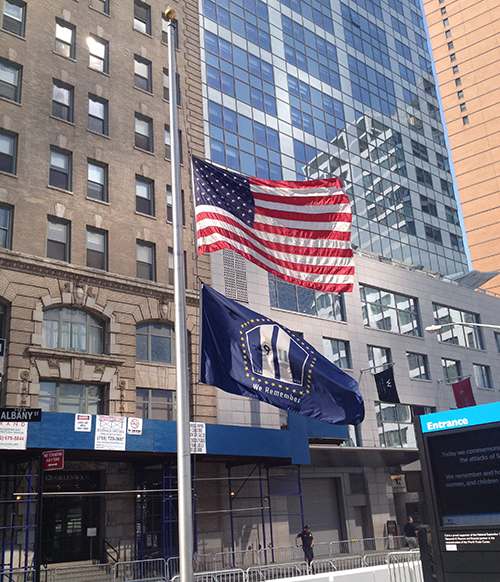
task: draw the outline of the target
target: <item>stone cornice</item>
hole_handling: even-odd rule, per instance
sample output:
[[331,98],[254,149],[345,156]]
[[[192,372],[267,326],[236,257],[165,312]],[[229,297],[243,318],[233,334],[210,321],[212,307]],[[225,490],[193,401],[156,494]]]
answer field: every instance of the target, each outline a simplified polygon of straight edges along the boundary
[[[161,301],[174,301],[174,287],[144,280],[140,280],[122,275],[96,271],[85,267],[79,267],[70,264],[66,265],[52,260],[0,249],[0,268],[47,277],[82,283],[99,288],[142,296],[155,298]],[[190,290],[186,290],[186,304],[193,307],[198,307],[199,303],[198,294]]]
[[27,349],[28,353],[32,356],[46,358],[44,359],[65,360],[78,359],[83,360],[87,363],[119,366],[125,363],[123,356],[117,356],[105,354],[91,354],[87,352],[78,352],[70,350],[65,350],[45,348],[34,346],[28,346]]

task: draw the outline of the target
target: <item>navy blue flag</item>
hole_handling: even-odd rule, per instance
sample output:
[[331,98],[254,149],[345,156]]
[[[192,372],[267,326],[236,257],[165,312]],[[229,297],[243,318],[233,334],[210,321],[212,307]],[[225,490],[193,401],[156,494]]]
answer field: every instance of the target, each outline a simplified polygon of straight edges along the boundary
[[400,404],[400,400],[398,395],[394,378],[393,368],[392,366],[374,375],[379,398],[380,402]]
[[356,381],[332,363],[296,334],[277,323],[225,297],[204,283],[202,289],[202,318],[200,372],[200,381],[217,387],[227,392],[261,400],[279,408],[333,424],[359,424],[364,419],[364,404]]

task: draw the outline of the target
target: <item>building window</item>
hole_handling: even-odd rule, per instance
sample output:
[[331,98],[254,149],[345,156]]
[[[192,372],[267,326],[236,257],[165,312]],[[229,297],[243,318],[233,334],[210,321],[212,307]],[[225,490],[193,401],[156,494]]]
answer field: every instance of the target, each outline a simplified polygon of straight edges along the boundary
[[441,362],[444,376],[446,383],[451,384],[456,382],[460,380],[462,376],[461,371],[461,365],[460,361],[445,358],[441,358]]
[[134,0],[134,29],[140,32],[151,35],[151,7],[147,4],[144,3],[139,0]]
[[459,215],[457,209],[447,206],[445,206],[445,212],[446,220],[450,223],[455,225],[459,225]]
[[428,197],[420,195],[421,206],[422,212],[423,212],[432,216],[437,217],[438,215],[437,210],[437,206],[434,200],[428,198]]
[[[162,42],[168,45],[168,22],[163,12],[162,13]],[[179,25],[177,19],[175,19],[171,22],[174,26],[174,44],[176,49],[179,49],[179,38],[178,29]]]
[[456,54],[454,53],[453,52],[450,56],[450,60],[452,63],[456,61]]
[[456,78],[455,80],[455,84],[458,88],[459,85],[460,87],[462,83],[461,82],[461,78]]
[[427,147],[424,145],[419,143],[414,140],[411,140],[412,150],[413,155],[423,160],[428,162],[428,154]]
[[136,388],[136,415],[140,418],[158,420],[176,420],[176,395],[175,391],[169,390],[149,389],[145,388]]
[[[170,100],[169,93],[169,73],[168,69],[164,68],[163,71],[163,99],[168,102]],[[180,77],[178,73],[176,73],[176,80],[175,84],[176,94],[177,106],[181,106],[180,80]]]
[[385,369],[387,364],[392,363],[392,358],[390,349],[381,347],[373,346],[367,346],[369,365],[373,372],[375,372],[377,368]]
[[69,191],[71,191],[72,185],[72,154],[70,152],[52,147],[50,151],[50,160],[49,185]]
[[442,7],[441,10],[441,14],[444,15],[445,15],[447,11],[446,8],[447,7]]
[[451,38],[451,30],[446,30],[445,33],[445,37],[447,38]]
[[47,257],[50,258],[66,262],[70,262],[70,222],[65,220],[58,219],[53,217],[49,217],[47,227]]
[[446,18],[444,19],[443,20],[443,26],[445,27],[449,26],[449,20],[450,19]]
[[25,34],[26,4],[27,3],[16,0],[5,0],[2,22],[2,29],[24,38]]
[[450,172],[450,166],[448,157],[436,152],[436,159],[438,168],[445,171]]
[[449,41],[451,42],[448,42],[448,50],[452,50],[454,49],[454,45],[453,41]]
[[108,165],[92,160],[88,160],[87,185],[87,197],[97,200],[107,202],[108,198]]
[[464,94],[463,90],[461,90],[457,92],[457,95],[458,99],[462,99],[464,98]]
[[173,286],[175,283],[174,258],[173,248],[169,247],[168,248],[168,283]]
[[17,168],[17,142],[18,138],[17,134],[2,130],[0,130],[0,171],[15,175]]
[[415,167],[417,183],[418,182],[423,185],[430,188],[434,188],[433,187],[432,175],[429,173],[431,172],[426,171],[421,168]]
[[434,412],[436,408],[425,406],[420,406],[401,404],[392,404],[376,402],[375,406],[379,437],[381,447],[405,447],[416,448],[417,446],[414,425],[420,415],[428,414]]
[[102,387],[94,385],[87,385],[71,383],[53,382],[48,382],[42,381],[40,384],[38,404],[42,411],[51,412],[57,412],[77,414],[102,414],[103,410],[102,391]]
[[90,0],[90,6],[106,14],[109,14],[109,0]]
[[[167,185],[166,187],[167,205],[167,222],[173,222],[173,206],[172,191],[171,186]],[[185,226],[185,209],[184,194],[184,190],[181,190],[181,213],[182,225]]]
[[155,281],[156,279],[155,254],[155,244],[137,240],[136,242],[137,254],[137,277],[140,279]]
[[496,332],[494,334],[495,339],[495,343],[497,350],[497,351],[500,355],[500,333]]
[[175,337],[174,328],[166,324],[151,322],[136,325],[136,361],[164,364],[175,364]]
[[154,207],[154,182],[148,179],[136,176],[136,211],[148,215],[154,216],[155,212]]
[[459,73],[459,69],[458,65],[454,65],[452,71],[453,69],[453,74],[457,74]]
[[65,57],[75,59],[75,45],[76,27],[60,19],[56,19],[56,29],[54,51],[58,54]]
[[477,349],[484,349],[481,331],[478,327],[462,325],[453,325],[453,322],[462,323],[480,323],[478,315],[473,313],[433,303],[433,309],[435,324],[445,326],[441,331],[437,332],[439,341],[445,343],[449,343]]
[[134,85],[135,87],[150,93],[152,93],[152,66],[151,62],[136,55],[134,57]]
[[109,42],[93,35],[91,35],[87,38],[87,42],[89,50],[89,68],[107,74],[109,70]]
[[475,381],[477,388],[491,389],[493,388],[490,371],[490,367],[485,365],[473,364],[473,368]]
[[317,291],[289,283],[268,273],[269,288],[271,307],[299,313],[301,313],[337,321],[345,321],[343,295]]
[[108,101],[89,94],[88,109],[88,130],[104,135],[108,135]]
[[[165,160],[171,160],[171,141],[170,128],[169,124],[164,126],[165,136]],[[180,129],[178,132],[179,160],[180,165],[183,163],[182,140],[182,132]]]
[[409,374],[411,379],[422,379],[429,380],[430,378],[428,368],[428,360],[426,355],[414,353],[407,352],[407,358],[409,370]]
[[462,237],[454,234],[450,232],[450,243],[453,250],[461,252],[464,252],[464,248],[463,241]]
[[104,354],[104,322],[88,312],[80,309],[62,307],[46,310],[43,315],[42,344],[43,348],[70,350],[95,354]]
[[352,369],[352,365],[349,342],[340,340],[323,337],[323,350],[324,356],[338,367],[342,369]]
[[[12,241],[12,221],[13,209],[11,206],[0,204],[0,248],[11,249]],[[1,331],[1,325],[0,327],[0,333]],[[2,334],[0,337],[4,337]]]
[[467,125],[469,124],[469,120],[468,116],[464,116],[462,119],[463,123],[463,125]]
[[135,147],[151,152],[153,152],[153,123],[152,119],[143,116],[135,113]]
[[86,254],[86,266],[107,271],[107,247],[108,233],[105,231],[89,227],[87,227]]
[[21,66],[11,62],[0,59],[0,97],[19,103],[21,100],[21,90],[22,68]]
[[463,104],[460,104],[460,110],[461,112],[465,112],[467,109],[467,107],[465,103],[461,103]]
[[437,244],[443,245],[442,244],[442,235],[440,229],[432,226],[430,225],[425,225],[425,231],[426,239]]
[[58,118],[69,122],[73,122],[74,100],[74,88],[71,86],[54,79],[53,82],[52,109],[52,115]]
[[422,334],[419,319],[417,300],[411,297],[360,284],[360,292],[364,325],[369,327],[381,329],[407,335],[421,336]]

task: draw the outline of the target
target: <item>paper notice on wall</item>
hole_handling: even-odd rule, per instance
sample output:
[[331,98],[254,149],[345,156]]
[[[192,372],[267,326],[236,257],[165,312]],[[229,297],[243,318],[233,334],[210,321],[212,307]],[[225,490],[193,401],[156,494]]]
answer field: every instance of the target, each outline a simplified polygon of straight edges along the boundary
[[75,419],[74,430],[77,432],[91,432],[92,422],[92,415],[88,414],[75,414]]
[[126,446],[126,433],[127,419],[123,417],[107,416],[98,415],[96,418],[95,441],[94,450],[125,450]]
[[206,454],[206,425],[203,423],[190,422],[190,452],[193,454]]
[[0,422],[0,449],[25,450],[27,445],[27,440],[28,422],[6,422]]
[[143,419],[139,418],[135,418],[129,417],[128,419],[127,430],[127,434],[134,435],[142,435],[142,433]]

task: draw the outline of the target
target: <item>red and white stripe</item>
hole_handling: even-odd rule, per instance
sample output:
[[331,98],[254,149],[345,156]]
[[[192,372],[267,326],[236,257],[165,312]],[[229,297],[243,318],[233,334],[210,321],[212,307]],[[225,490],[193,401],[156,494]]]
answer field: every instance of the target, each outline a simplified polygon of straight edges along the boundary
[[338,179],[303,182],[271,181],[249,178],[250,187],[255,201],[255,213],[253,229],[229,213],[215,206],[201,205],[196,207],[198,254],[229,248],[276,276],[295,284],[327,292],[343,292],[352,291],[354,272],[353,253],[350,244],[351,214],[350,204]]

